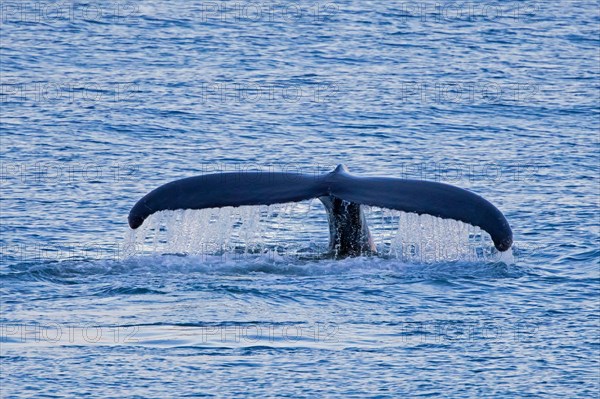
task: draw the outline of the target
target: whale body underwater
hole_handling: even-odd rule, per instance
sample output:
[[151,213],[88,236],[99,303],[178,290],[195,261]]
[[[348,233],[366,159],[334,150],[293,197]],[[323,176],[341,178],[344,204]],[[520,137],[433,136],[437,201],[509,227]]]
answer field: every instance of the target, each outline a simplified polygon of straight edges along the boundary
[[148,193],[133,206],[128,217],[129,226],[133,229],[140,227],[151,214],[164,210],[199,209],[249,205],[268,205],[300,201],[317,198],[324,204],[328,216],[330,236],[329,245],[330,254],[338,258],[374,254],[376,250],[362,207],[363,205],[380,207],[456,220],[479,227],[490,235],[495,247],[500,251],[507,251],[513,243],[512,231],[506,218],[493,204],[473,192],[447,184],[429,181],[382,177],[361,177],[352,175],[342,163],[332,172],[317,176],[296,173],[246,172],[207,174],[178,180],[163,185]]

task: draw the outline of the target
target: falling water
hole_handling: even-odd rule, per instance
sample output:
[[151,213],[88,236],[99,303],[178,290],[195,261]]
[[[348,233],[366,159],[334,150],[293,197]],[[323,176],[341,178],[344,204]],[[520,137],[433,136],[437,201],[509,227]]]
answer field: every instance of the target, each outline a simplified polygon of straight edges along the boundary
[[[139,229],[130,231],[125,246],[131,255],[179,254],[184,255],[229,255],[233,254],[245,256],[268,253],[292,256],[320,256],[328,250],[329,229],[325,207],[317,200],[303,202],[261,206],[228,207],[199,210],[183,210],[159,212],[149,217]],[[469,261],[494,260],[498,254],[493,248],[489,235],[478,228],[458,221],[374,207],[364,208],[371,233],[378,249],[379,256],[396,259],[412,263],[427,263],[445,261]]]

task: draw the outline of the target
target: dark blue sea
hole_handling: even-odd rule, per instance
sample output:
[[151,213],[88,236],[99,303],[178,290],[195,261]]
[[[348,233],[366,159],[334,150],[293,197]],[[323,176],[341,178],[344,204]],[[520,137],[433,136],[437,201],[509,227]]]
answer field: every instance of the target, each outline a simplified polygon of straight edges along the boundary
[[[567,398],[598,398],[600,386],[600,5],[598,1],[416,2],[335,0],[322,2],[168,1],[24,2],[0,2],[1,44],[1,233],[0,398]],[[128,211],[145,193],[169,181],[198,174],[242,171],[327,173],[342,162],[356,175],[433,180],[472,190],[498,206],[514,230],[514,244],[508,253],[496,253],[488,235],[468,224],[374,208],[366,209],[380,255],[335,260],[324,256],[329,236],[326,213],[318,201],[266,206],[162,212],[135,232],[127,224]]]

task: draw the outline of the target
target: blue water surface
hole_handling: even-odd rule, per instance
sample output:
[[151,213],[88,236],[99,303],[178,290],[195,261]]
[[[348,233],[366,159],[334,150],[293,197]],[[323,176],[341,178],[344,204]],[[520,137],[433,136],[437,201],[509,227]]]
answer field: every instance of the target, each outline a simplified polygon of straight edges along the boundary
[[[599,189],[600,4],[596,1],[432,2],[305,1],[293,2],[104,1],[47,3],[9,1],[1,3],[1,219],[2,244],[0,341],[2,398],[175,398],[192,397],[281,398],[595,398],[600,389]],[[436,180],[471,189],[493,202],[511,222],[515,238],[511,261],[461,261],[409,262],[385,256],[335,260],[285,255],[285,245],[305,239],[292,229],[278,233],[283,252],[243,257],[229,252],[192,256],[125,254],[128,209],[146,192],[170,180],[202,173],[241,170],[327,172],[342,162],[354,173]],[[309,228],[317,219],[298,215]]]

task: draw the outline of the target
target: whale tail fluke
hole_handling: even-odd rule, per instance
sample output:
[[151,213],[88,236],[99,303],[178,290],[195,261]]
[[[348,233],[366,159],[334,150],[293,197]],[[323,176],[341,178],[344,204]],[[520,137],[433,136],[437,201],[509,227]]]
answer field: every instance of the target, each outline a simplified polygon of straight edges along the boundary
[[[491,203],[473,192],[450,185],[438,182],[382,177],[361,177],[350,175],[345,165],[339,165],[333,172],[316,176],[294,173],[251,172],[223,173],[197,176],[174,181],[157,188],[140,199],[130,211],[128,219],[130,227],[135,229],[142,225],[145,219],[153,213],[165,210],[214,208],[218,207],[250,205],[267,205],[320,198],[328,212],[332,250],[343,248],[352,248],[351,255],[372,251],[373,247],[360,205],[368,205],[456,220],[479,227],[490,234],[496,248],[501,251],[507,251],[512,245],[512,231],[504,215]],[[332,206],[339,200],[343,201],[344,206]]]

